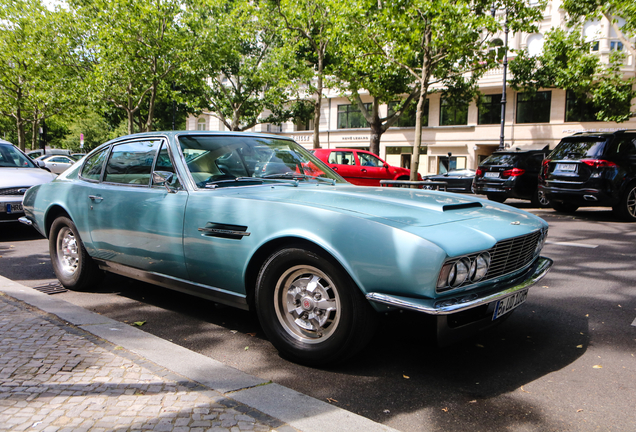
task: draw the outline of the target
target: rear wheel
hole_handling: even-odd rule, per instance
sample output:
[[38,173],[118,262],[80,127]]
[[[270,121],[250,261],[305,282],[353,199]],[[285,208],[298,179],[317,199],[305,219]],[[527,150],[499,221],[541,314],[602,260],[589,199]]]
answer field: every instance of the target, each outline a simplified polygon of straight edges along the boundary
[[99,282],[100,276],[100,271],[96,264],[88,254],[78,234],[77,229],[72,220],[66,217],[59,217],[54,220],[49,233],[49,250],[54,271],[57,277],[64,287],[74,290],[83,290]]
[[349,276],[338,265],[317,250],[309,250],[303,247],[290,247],[282,249],[271,255],[260,270],[256,288],[256,307],[259,320],[267,337],[283,356],[295,362],[313,366],[324,366],[345,360],[363,348],[371,338],[375,326],[376,314]]
[[622,196],[618,205],[613,208],[617,216],[623,220],[630,222],[636,222],[636,183],[631,183],[626,189]]
[[557,211],[565,213],[574,213],[578,208],[579,207],[575,205],[570,203],[564,202],[552,202],[551,201],[550,206]]
[[542,190],[536,190],[534,193],[531,201],[533,206],[541,208],[546,208],[550,207],[550,201]]
[[494,194],[487,194],[487,198],[492,201],[499,202],[497,203],[502,203],[506,201],[506,197],[502,195]]

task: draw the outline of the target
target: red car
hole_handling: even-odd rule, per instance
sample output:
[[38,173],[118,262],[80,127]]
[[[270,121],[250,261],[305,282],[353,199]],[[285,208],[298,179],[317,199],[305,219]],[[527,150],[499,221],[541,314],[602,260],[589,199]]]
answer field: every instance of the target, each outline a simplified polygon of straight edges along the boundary
[[[352,184],[366,186],[380,186],[380,180],[409,180],[411,170],[404,168],[392,166],[369,151],[354,149],[340,149],[318,149],[312,150],[312,153],[321,160],[328,164],[331,168]],[[421,175],[417,175],[418,180],[422,180]]]

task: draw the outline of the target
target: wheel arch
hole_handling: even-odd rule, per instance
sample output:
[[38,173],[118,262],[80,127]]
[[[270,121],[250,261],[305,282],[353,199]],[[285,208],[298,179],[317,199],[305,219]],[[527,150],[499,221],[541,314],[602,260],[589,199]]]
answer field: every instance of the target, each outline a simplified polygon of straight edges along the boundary
[[48,209],[45,216],[44,221],[44,225],[45,235],[48,239],[50,230],[53,223],[58,217],[63,216],[67,217],[72,220],[73,220],[68,211],[58,204],[55,204]]
[[335,265],[341,268],[345,274],[347,274],[357,289],[361,291],[358,283],[348,270],[334,254],[329,251],[324,247],[313,241],[305,238],[292,236],[286,236],[273,239],[261,245],[252,256],[246,268],[245,277],[245,289],[247,302],[251,310],[254,310],[255,304],[254,305],[256,285],[260,269],[269,257],[276,251],[285,247],[303,247],[315,250],[321,253],[325,259],[329,260]]

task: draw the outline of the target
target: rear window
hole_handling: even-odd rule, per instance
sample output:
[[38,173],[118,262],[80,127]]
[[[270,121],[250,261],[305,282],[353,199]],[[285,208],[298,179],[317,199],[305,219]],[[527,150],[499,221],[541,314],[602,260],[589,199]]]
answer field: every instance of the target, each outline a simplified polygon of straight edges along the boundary
[[576,159],[593,158],[602,156],[605,148],[606,141],[601,139],[585,138],[581,139],[575,139],[563,140],[547,158],[553,160]]
[[518,159],[518,155],[512,154],[493,154],[487,158],[483,161],[481,165],[486,166],[511,166],[515,164]]

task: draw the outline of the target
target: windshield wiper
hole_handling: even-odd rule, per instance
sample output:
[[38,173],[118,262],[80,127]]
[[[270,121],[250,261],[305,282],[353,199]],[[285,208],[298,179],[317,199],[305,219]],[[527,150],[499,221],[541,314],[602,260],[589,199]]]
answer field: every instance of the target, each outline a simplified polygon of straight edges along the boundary
[[284,179],[290,179],[299,180],[301,179],[306,180],[308,179],[325,182],[335,185],[336,181],[332,179],[325,178],[317,176],[310,176],[305,174],[301,174],[289,172],[285,173],[271,174],[263,176],[259,178],[272,179],[277,179],[275,178]]
[[273,178],[269,179],[261,177],[239,177],[232,179],[224,179],[208,181],[206,183],[204,186],[206,188],[213,188],[231,186],[237,183],[257,183],[261,184],[266,181],[273,182],[277,182],[297,186],[298,184],[295,178],[291,183],[289,180],[283,179],[278,180]]

